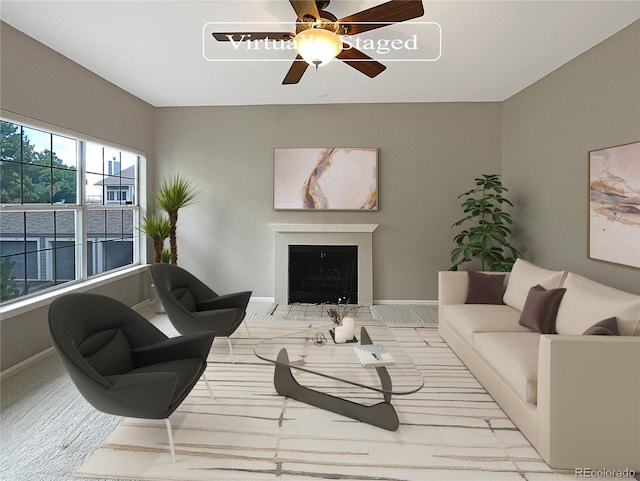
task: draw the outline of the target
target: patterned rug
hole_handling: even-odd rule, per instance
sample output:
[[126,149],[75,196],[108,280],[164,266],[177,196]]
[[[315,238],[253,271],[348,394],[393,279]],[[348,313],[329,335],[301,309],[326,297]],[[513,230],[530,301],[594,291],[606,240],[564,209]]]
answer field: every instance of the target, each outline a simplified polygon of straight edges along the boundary
[[[206,374],[214,392],[214,399],[209,398],[202,380],[171,418],[177,456],[176,463],[171,462],[164,421],[125,419],[112,433],[103,444],[76,472],[75,476],[140,480],[239,481],[357,480],[404,481],[452,480],[535,481],[575,479],[572,473],[552,471],[481,386],[442,340],[433,326],[417,325],[393,325],[389,328],[425,375],[425,387],[416,394],[392,398],[402,424],[396,432],[390,432],[277,395],[273,386],[273,365],[260,361],[253,353],[253,347],[261,339],[304,329],[308,324],[251,320],[249,324],[251,336],[242,326],[232,338],[236,363],[232,365],[225,339],[216,339]],[[354,387],[347,397],[368,397]]]

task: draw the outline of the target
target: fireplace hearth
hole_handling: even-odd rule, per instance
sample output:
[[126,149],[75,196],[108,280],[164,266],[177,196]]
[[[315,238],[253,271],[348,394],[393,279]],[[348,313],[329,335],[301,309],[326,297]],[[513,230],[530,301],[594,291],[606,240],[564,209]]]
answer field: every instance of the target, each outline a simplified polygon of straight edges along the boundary
[[289,245],[289,282],[288,299],[289,303],[337,303],[339,299],[352,304],[358,304],[358,247],[350,245]]

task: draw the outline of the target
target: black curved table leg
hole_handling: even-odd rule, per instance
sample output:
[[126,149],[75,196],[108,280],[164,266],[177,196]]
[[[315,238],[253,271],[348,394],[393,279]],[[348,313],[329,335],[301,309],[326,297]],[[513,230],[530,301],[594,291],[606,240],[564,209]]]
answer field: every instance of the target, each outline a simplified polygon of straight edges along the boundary
[[[342,415],[391,431],[397,430],[399,421],[396,411],[390,403],[391,394],[384,393],[385,401],[380,403],[369,406],[360,404],[311,389],[300,385],[295,379],[292,374],[286,349],[282,348],[278,353],[274,376],[274,384],[278,394]],[[383,384],[390,386],[390,379],[388,373],[384,367],[377,368]]]

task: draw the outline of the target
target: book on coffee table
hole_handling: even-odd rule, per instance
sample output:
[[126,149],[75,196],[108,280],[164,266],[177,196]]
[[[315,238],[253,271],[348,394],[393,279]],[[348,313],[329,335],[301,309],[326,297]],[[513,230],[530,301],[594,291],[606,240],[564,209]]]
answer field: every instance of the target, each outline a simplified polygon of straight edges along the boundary
[[356,353],[363,367],[378,367],[396,364],[390,352],[387,351],[384,345],[378,344],[372,344],[370,345],[365,345],[353,346]]

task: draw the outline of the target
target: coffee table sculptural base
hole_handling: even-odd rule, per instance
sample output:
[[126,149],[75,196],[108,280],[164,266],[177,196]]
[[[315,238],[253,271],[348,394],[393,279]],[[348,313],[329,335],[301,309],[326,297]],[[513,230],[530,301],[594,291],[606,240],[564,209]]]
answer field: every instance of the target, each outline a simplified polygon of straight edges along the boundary
[[[360,369],[376,370],[380,383],[378,387],[372,387],[333,375],[325,374],[301,367],[290,361],[287,348],[283,347],[278,351],[276,359],[270,359],[259,354],[260,350],[256,349],[256,354],[260,357],[275,363],[274,384],[277,393],[304,403],[391,431],[397,430],[399,426],[399,420],[395,409],[391,403],[391,397],[394,392],[391,377],[386,367],[362,368]],[[383,400],[377,404],[365,405],[303,386],[294,377],[292,370],[301,370],[379,392]],[[411,392],[417,392],[423,385],[423,379],[420,373],[412,366],[418,376],[409,390]],[[365,327],[361,327],[361,345],[373,344]],[[409,394],[405,385],[397,394]],[[351,349],[345,345],[340,349]]]

